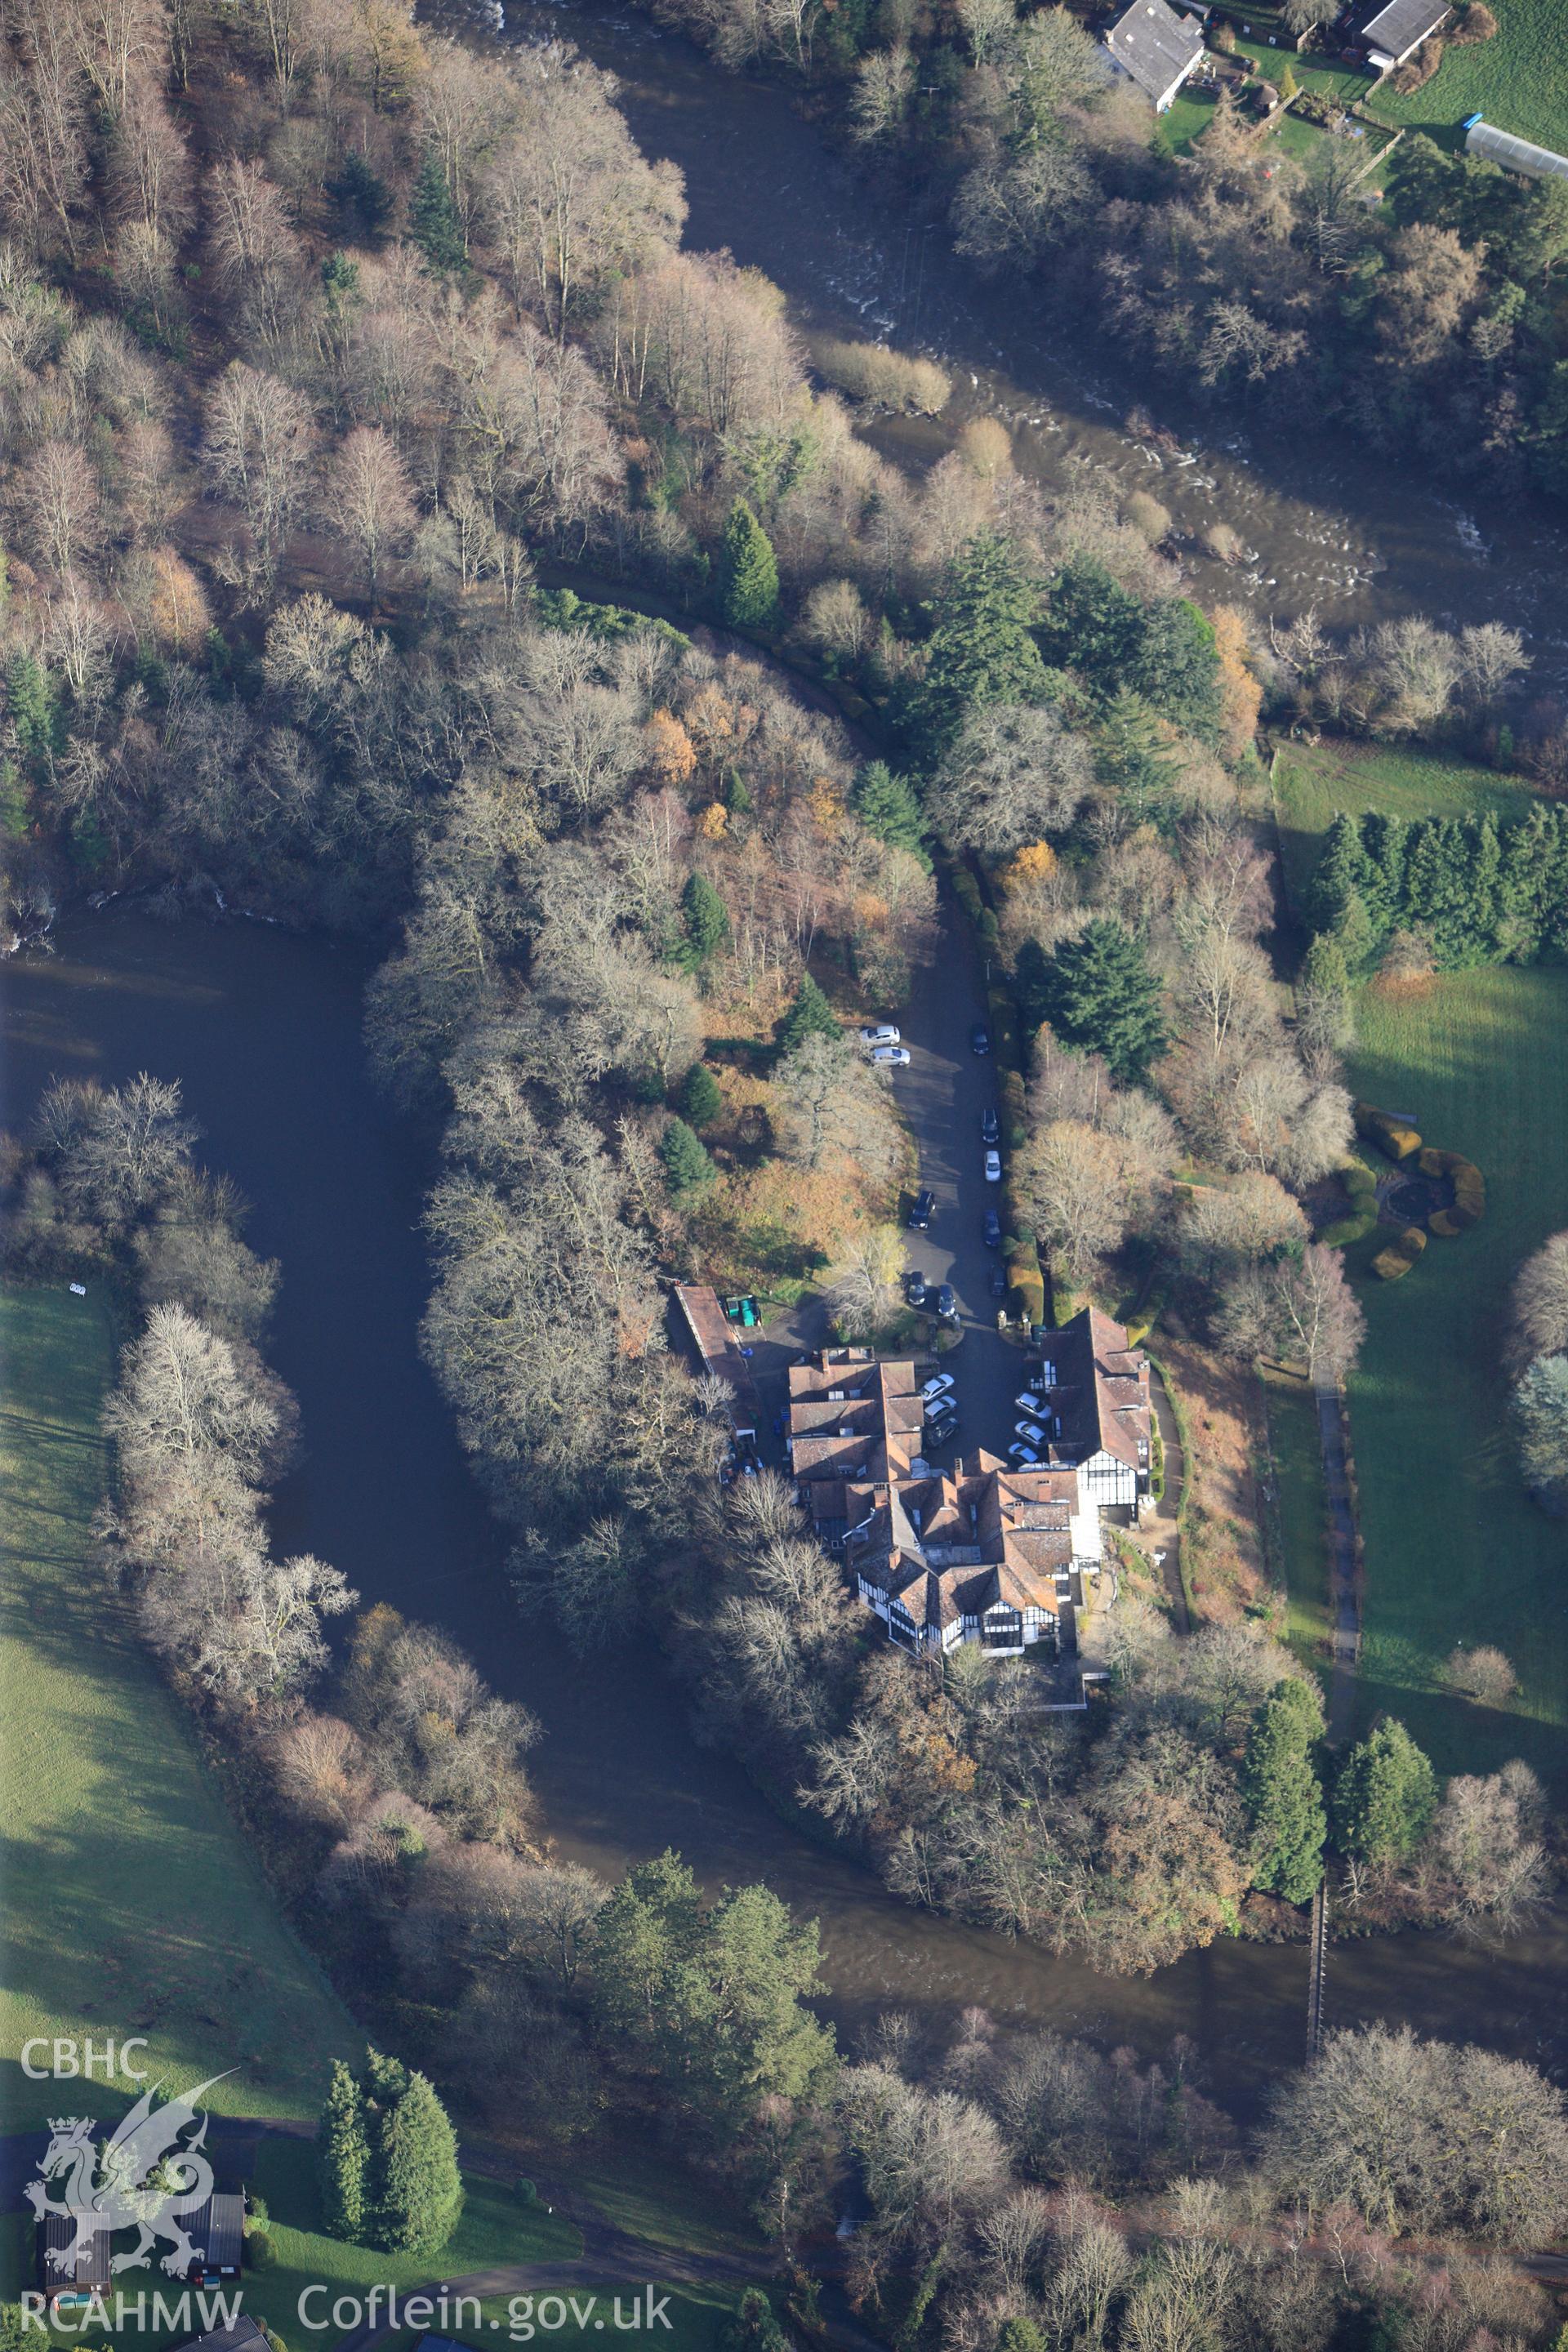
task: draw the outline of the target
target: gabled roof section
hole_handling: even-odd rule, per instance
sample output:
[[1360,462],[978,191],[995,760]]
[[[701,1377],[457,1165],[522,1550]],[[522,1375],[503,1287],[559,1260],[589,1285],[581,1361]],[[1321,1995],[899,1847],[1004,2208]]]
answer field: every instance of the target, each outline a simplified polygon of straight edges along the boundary
[[1163,98],[1172,85],[1194,67],[1205,48],[1202,31],[1193,20],[1179,15],[1162,0],[1134,0],[1103,38],[1112,58],[1156,101]]

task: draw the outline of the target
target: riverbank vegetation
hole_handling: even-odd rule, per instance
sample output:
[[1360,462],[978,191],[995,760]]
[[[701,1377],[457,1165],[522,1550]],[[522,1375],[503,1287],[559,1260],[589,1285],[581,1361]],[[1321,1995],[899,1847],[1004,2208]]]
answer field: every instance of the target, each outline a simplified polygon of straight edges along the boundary
[[[62,1278],[0,1286],[0,1334],[7,1390],[3,1419],[6,1574],[4,1664],[13,1896],[6,1919],[6,2112],[12,2130],[37,2126],[60,2102],[53,2083],[25,2081],[16,2062],[28,2037],[102,2037],[104,1983],[129,2018],[149,2021],[164,2063],[185,2081],[205,2081],[239,2062],[244,2079],[213,2089],[215,2107],[268,2116],[308,2113],[332,2054],[351,2045],[352,2025],[276,1914],[273,1898],[138,1638],[129,1602],[99,1574],[93,1528],[109,1461],[100,1419],[112,1369],[111,1324],[100,1273],[84,1265],[90,1294],[74,1297]],[[136,2086],[99,2082],[96,2096],[128,2105]]]
[[[1400,466],[1417,457],[1509,492],[1564,488],[1567,450],[1558,375],[1565,351],[1552,285],[1568,238],[1568,211],[1549,184],[1521,180],[1453,151],[1452,129],[1470,108],[1552,146],[1563,140],[1527,124],[1557,120],[1560,89],[1531,64],[1543,30],[1520,4],[1497,43],[1451,48],[1437,79],[1416,99],[1389,99],[1399,121],[1442,129],[1441,147],[1416,129],[1392,151],[1384,205],[1367,204],[1365,144],[1310,131],[1300,114],[1277,130],[1251,120],[1230,58],[1203,112],[1189,83],[1173,129],[1128,82],[1111,74],[1090,30],[1062,5],[1028,14],[994,0],[965,0],[952,12],[816,6],[811,0],[651,0],[654,15],[689,32],[731,69],[766,67],[830,97],[845,131],[879,176],[901,175],[912,201],[943,207],[957,251],[984,270],[1017,276],[1066,317],[1087,304],[1116,343],[1182,389],[1259,408],[1280,425],[1333,422]],[[1313,101],[1337,111],[1372,89],[1363,76],[1316,77],[1310,58],[1300,72]],[[1522,76],[1531,86],[1523,110],[1508,94]]]

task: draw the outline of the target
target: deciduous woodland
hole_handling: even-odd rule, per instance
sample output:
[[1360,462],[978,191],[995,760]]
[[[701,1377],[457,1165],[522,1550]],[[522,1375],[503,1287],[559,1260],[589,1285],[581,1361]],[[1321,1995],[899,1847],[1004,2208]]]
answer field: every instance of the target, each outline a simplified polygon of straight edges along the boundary
[[[1562,727],[1516,708],[1528,655],[1510,631],[1396,621],[1333,644],[1307,614],[1270,633],[1189,600],[1153,500],[1118,502],[1090,472],[1047,501],[988,422],[917,479],[876,455],[841,397],[812,379],[777,290],[723,255],[683,250],[679,180],[637,152],[605,78],[559,45],[490,55],[429,37],[384,0],[258,0],[237,8],[69,0],[0,16],[2,826],[13,942],[45,937],[64,896],[129,888],[375,935],[366,1050],[391,1096],[440,1139],[424,1345],[510,1542],[519,1606],[552,1608],[581,1650],[635,1638],[663,1648],[698,1720],[812,1833],[841,1839],[901,1895],[1116,1970],[1147,1970],[1229,1933],[1294,1934],[1327,1866],[1347,1922],[1508,1934],[1552,1883],[1547,1800],[1524,1764],[1445,1778],[1396,1720],[1329,1755],[1317,1680],[1289,1648],[1259,1531],[1214,1503],[1200,1440],[1184,1534],[1199,1622],[1183,1635],[1132,1579],[1109,1620],[1109,1704],[1069,1718],[1037,1710],[1022,1664],[967,1651],[928,1675],[879,1640],[776,1476],[721,1485],[727,1396],[666,1346],[664,1283],[691,1274],[792,1299],[819,1283],[844,1330],[875,1336],[899,1306],[896,1204],[910,1148],[888,1077],[856,1049],[854,1020],[898,1009],[951,898],[984,939],[1014,1057],[1001,1076],[1007,1278],[1026,1309],[1155,1296],[1184,1379],[1242,1390],[1261,1360],[1333,1385],[1355,1361],[1363,1318],[1334,1236],[1358,1176],[1345,1069],[1356,982],[1380,965],[1557,951],[1562,889],[1521,929],[1500,885],[1468,929],[1440,898],[1483,833],[1411,838],[1394,886],[1363,832],[1337,833],[1316,890],[1322,928],[1293,994],[1270,960],[1276,899],[1256,794],[1258,715],[1512,758],[1515,730],[1550,777]],[[1492,2253],[1408,2257],[1411,2234],[1517,2248],[1554,2236],[1568,2211],[1568,2134],[1559,2094],[1530,2068],[1383,2032],[1335,2036],[1244,2153],[1180,2049],[1155,2069],[969,2016],[954,2038],[893,2017],[847,2059],[820,2019],[817,1933],[763,1885],[704,1893],[675,1853],[609,1887],[552,1855],[525,1761],[538,1727],[434,1626],[363,1602],[330,1562],[273,1556],[266,1507],[295,1433],[263,1348],[274,1286],[174,1086],[147,1076],[116,1091],[62,1077],[6,1158],[8,1265],[25,1277],[98,1265],[135,1311],[109,1418],[117,1466],[100,1540],[295,1915],[376,2037],[496,2127],[573,2140],[610,2116],[652,2114],[735,2179],[792,2257],[851,2152],[870,2206],[849,2260],[857,2296],[913,2345],[1329,2346],[1371,2326],[1410,2347],[1544,2342],[1543,2298]],[[1067,223],[1098,202],[1119,317],[1207,376],[1243,250],[1272,290],[1237,324],[1237,372],[1403,416],[1514,465],[1555,463],[1538,289],[1554,266],[1555,198],[1521,199],[1512,307],[1453,227],[1335,228],[1331,190],[1260,185],[1224,137],[1178,205],[1163,161],[1088,91],[1070,20],[965,15],[930,67],[973,148],[957,201],[973,250],[1009,205]],[[1564,1348],[1550,1250],[1520,1288],[1520,1427],[1531,1484],[1551,1491]],[[836,380],[940,404],[943,385],[847,354]],[[1166,300],[1161,275],[1184,244],[1214,278],[1208,312]],[[1457,1686],[1507,1694],[1508,1660],[1458,1653]]]

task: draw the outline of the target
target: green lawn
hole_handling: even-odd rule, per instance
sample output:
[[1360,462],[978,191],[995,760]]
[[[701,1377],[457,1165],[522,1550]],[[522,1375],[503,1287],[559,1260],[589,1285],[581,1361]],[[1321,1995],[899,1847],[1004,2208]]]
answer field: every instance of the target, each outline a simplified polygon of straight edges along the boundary
[[[147,2037],[139,2063],[180,2089],[232,2068],[210,2096],[219,2112],[279,2116],[314,2111],[331,2054],[353,2053],[362,2039],[283,1924],[180,1716],[138,1643],[122,1601],[88,1561],[89,1525],[106,1472],[98,1419],[112,1361],[108,1323],[98,1297],[74,1298],[63,1286],[0,1290],[0,1540],[6,1564],[0,1623],[0,1705],[5,1720],[4,1803],[5,1989],[0,1997],[5,2128],[31,2127],[70,2095],[22,2075],[20,2052],[29,2037]],[[98,2074],[88,2112],[119,2114],[135,2089]]]
[[[1419,1264],[1401,1282],[1363,1284],[1368,1340],[1349,1392],[1367,1562],[1362,1675],[1363,1712],[1393,1707],[1448,1769],[1520,1752],[1561,1783],[1568,1777],[1568,1527],[1546,1519],[1522,1495],[1505,1425],[1506,1389],[1498,1365],[1510,1285],[1522,1259],[1568,1222],[1568,971],[1500,967],[1445,976],[1426,1001],[1396,1004],[1364,996],[1351,1083],[1368,1098],[1411,1111],[1427,1139],[1471,1157],[1487,1174],[1489,1207],[1482,1223],[1455,1241],[1431,1240]],[[1434,1670],[1459,1640],[1496,1642],[1512,1660],[1523,1683],[1513,1721],[1445,1696],[1434,1688]],[[1377,1244],[1370,1240],[1352,1254],[1364,1261]]]
[[1303,1663],[1317,1671],[1324,1671],[1330,1626],[1329,1574],[1325,1496],[1316,1408],[1311,1393],[1303,1381],[1273,1372],[1264,1381],[1270,1449],[1277,1482],[1273,1518],[1287,1590],[1287,1642]]
[[[439,2279],[455,2279],[506,2265],[575,2261],[583,2251],[579,2231],[539,2204],[525,2204],[510,2186],[476,2175],[466,2176],[467,2200],[458,2229],[445,2248],[422,2255],[392,2254],[336,2241],[321,2233],[311,2146],[305,2141],[263,2141],[250,2178],[267,2200],[276,2263],[265,2271],[247,2271],[226,2292],[238,2291],[246,2315],[261,2319],[290,2346],[311,2340],[306,2319],[322,2315],[323,2298],[318,2294],[300,2310],[300,2295],[312,2285],[327,2287],[326,2310],[339,2294],[364,2298],[370,2287],[383,2282],[404,2296]],[[0,2262],[0,2298],[14,2299],[18,2285],[34,2284],[23,2274],[29,2221],[10,2216],[10,2234]],[[146,2326],[125,2326],[121,2341],[135,2343],[138,2352],[156,2352],[174,2333],[153,2324],[151,2313]],[[127,2295],[167,2285],[158,2272],[137,2272],[124,2275]],[[50,2330],[51,2340],[63,2346],[73,2339],[73,2331]],[[344,2329],[328,2329],[334,2340]]]
[[1470,47],[1448,47],[1438,72],[1422,89],[1402,98],[1385,82],[1371,102],[1380,116],[1426,133],[1448,148],[1463,146],[1462,121],[1479,110],[1495,126],[1560,152],[1568,152],[1568,0],[1489,0],[1500,29],[1493,40]]
[[1189,84],[1183,89],[1160,119],[1162,124],[1174,152],[1185,155],[1208,128],[1213,119],[1215,100],[1213,91],[1194,89]]
[[1338,812],[1358,814],[1375,809],[1405,817],[1460,815],[1490,808],[1501,818],[1524,814],[1534,794],[1521,780],[1420,751],[1393,751],[1328,739],[1315,746],[1289,742],[1280,747],[1275,769],[1274,788],[1287,887],[1296,905],[1315,863],[1323,833]]
[[[1506,1391],[1499,1363],[1510,1286],[1522,1259],[1568,1221],[1568,1167],[1561,1145],[1568,1121],[1568,971],[1501,967],[1444,976],[1425,1000],[1393,1003],[1363,991],[1350,1083],[1364,1097],[1412,1113],[1426,1139],[1472,1157],[1488,1177],[1489,1210],[1481,1224],[1452,1243],[1435,1238],[1411,1274],[1391,1286],[1365,1277],[1375,1238],[1349,1253],[1368,1320],[1367,1341],[1349,1393],[1367,1566],[1361,1688],[1362,1716],[1393,1708],[1448,1769],[1522,1753],[1562,1785],[1568,1778],[1568,1528],[1546,1519],[1521,1495],[1505,1425]],[[1274,777],[1288,885],[1297,896],[1333,813],[1380,807],[1411,817],[1489,806],[1510,816],[1529,805],[1529,790],[1512,779],[1433,757],[1326,745],[1282,750]],[[1447,1696],[1436,1685],[1436,1668],[1458,1641],[1495,1641],[1515,1663],[1523,1685],[1514,1710],[1499,1716]]]

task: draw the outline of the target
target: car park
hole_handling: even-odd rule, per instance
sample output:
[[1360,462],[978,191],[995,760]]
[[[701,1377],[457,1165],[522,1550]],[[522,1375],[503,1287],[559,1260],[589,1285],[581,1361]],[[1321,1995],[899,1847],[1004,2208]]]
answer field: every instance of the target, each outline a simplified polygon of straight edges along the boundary
[[1016,1423],[1016,1433],[1027,1444],[1036,1446],[1044,1444],[1046,1441],[1046,1431],[1037,1423],[1025,1419]]
[[916,1197],[908,1214],[907,1223],[910,1229],[923,1231],[928,1229],[935,1206],[934,1196],[930,1188],[921,1190]]
[[869,1057],[873,1065],[880,1067],[894,1068],[909,1066],[910,1060],[910,1051],[900,1045],[882,1044],[872,1047]]
[[942,1397],[951,1395],[955,1392],[956,1383],[952,1374],[938,1373],[926,1381],[922,1386],[921,1393],[929,1406]]
[[936,1296],[936,1311],[939,1317],[946,1319],[957,1318],[957,1305],[955,1293],[951,1284],[943,1283],[939,1286]]
[[984,1145],[990,1146],[998,1145],[1000,1133],[998,1114],[994,1108],[988,1108],[982,1115],[982,1139]]
[[901,1044],[901,1033],[898,1026],[889,1024],[863,1026],[858,1033],[863,1046],[871,1047],[881,1045],[897,1046]]
[[988,1055],[990,1049],[990,1042],[987,1027],[983,1024],[976,1024],[972,1027],[971,1035],[972,1051],[977,1055]]
[[995,1211],[987,1211],[984,1217],[983,1233],[984,1246],[990,1249],[999,1249],[1002,1242],[1001,1220]]
[[903,1293],[906,1304],[914,1308],[921,1307],[926,1302],[928,1292],[926,1278],[919,1269],[910,1269],[904,1277]]
[[989,1182],[1000,1182],[1002,1178],[1002,1163],[999,1151],[994,1149],[985,1150],[984,1166],[985,1181]]

